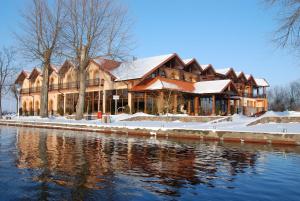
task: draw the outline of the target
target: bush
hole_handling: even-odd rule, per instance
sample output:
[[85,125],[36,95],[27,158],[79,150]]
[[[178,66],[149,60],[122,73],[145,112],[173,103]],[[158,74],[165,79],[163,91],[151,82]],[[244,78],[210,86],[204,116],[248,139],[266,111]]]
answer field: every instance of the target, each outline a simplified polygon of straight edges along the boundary
[[129,114],[130,113],[130,109],[129,105],[126,105],[124,108],[124,113]]

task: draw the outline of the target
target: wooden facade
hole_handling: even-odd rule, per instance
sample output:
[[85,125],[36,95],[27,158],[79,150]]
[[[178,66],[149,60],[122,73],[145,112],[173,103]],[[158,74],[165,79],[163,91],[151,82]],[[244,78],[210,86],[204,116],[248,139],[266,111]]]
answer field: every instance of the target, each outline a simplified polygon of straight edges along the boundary
[[[101,58],[97,58],[91,61],[87,69],[87,86],[85,104],[85,112],[92,114],[100,111],[113,114],[121,112],[131,112],[129,113],[141,112],[153,114],[172,113],[185,113],[191,115],[228,115],[236,113],[242,113],[250,115],[267,110],[266,83],[262,86],[256,83],[256,79],[252,76],[246,75],[243,72],[237,73],[231,68],[224,70],[216,70],[211,64],[207,65],[200,65],[196,59],[183,60],[176,54],[171,54],[163,57],[152,57],[134,61],[128,64],[128,69],[133,68],[131,72],[128,73],[128,77],[124,77],[125,72],[121,63],[114,61]],[[74,114],[77,102],[79,85],[77,77],[77,70],[72,62],[66,60],[61,67],[52,67],[49,78],[49,101],[48,106],[50,114],[60,114],[69,115]],[[39,115],[40,100],[40,89],[43,77],[39,68],[34,68],[31,73],[22,71],[16,80],[22,86],[21,93],[21,106],[23,115]],[[116,101],[113,99],[114,95],[118,95],[120,99]],[[141,71],[143,67],[145,64],[145,72]]]

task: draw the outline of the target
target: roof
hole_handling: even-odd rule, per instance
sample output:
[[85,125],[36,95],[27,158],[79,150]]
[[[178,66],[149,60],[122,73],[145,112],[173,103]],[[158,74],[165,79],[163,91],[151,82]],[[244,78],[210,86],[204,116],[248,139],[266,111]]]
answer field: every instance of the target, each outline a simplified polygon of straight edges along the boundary
[[269,87],[270,86],[268,82],[263,78],[254,78],[255,82],[256,82],[257,86],[262,87]]
[[232,68],[226,68],[222,69],[215,69],[216,72],[220,74],[226,75]]
[[55,64],[50,64],[51,69],[55,72],[58,73],[59,70],[61,66],[53,65]]
[[111,71],[119,66],[120,66],[120,62],[108,59],[101,57],[97,57],[94,59],[92,60],[102,68],[107,71]]
[[210,64],[200,64],[200,66],[201,66],[203,70],[205,70],[210,67],[212,67],[212,65]]
[[209,94],[218,93],[222,93],[227,86],[231,83],[232,83],[231,80],[215,80],[211,81],[203,81],[194,83],[195,89],[195,91],[193,92],[200,94]]
[[246,79],[249,80],[252,75],[250,74],[245,74]]
[[177,54],[171,54],[157,56],[144,58],[135,60],[130,62],[126,62],[122,63],[119,67],[114,69],[110,71],[112,75],[113,75],[117,78],[116,81],[128,80],[141,78],[148,73],[172,57],[176,55]]
[[65,61],[61,66],[58,71],[58,73],[62,75],[66,73],[68,70],[68,69],[72,67],[75,68],[75,64],[71,61],[69,60],[65,60]]
[[176,90],[186,92],[191,92],[191,94],[194,90],[194,88],[193,83],[180,80],[169,79],[158,76],[154,78],[149,81],[139,85],[133,87],[132,90],[135,91],[154,90],[159,90],[163,89]]
[[190,58],[188,59],[184,59],[183,61],[185,65],[191,64],[190,63],[194,60],[196,60],[194,58]]
[[29,75],[30,73],[24,70],[23,69],[17,77],[15,81],[15,83],[19,83],[24,81],[24,79],[28,79],[29,77]]
[[39,75],[42,75],[42,72],[40,68],[36,67],[31,71],[31,72],[28,78],[30,79],[34,78]]
[[160,90],[164,89],[181,91],[186,92],[198,94],[206,94],[221,93],[233,82],[230,80],[223,80],[207,81],[203,81],[194,83],[178,80],[169,79],[161,77],[157,77],[155,78],[154,78],[150,81],[141,85],[138,85],[132,88],[132,91],[136,91],[155,90]]

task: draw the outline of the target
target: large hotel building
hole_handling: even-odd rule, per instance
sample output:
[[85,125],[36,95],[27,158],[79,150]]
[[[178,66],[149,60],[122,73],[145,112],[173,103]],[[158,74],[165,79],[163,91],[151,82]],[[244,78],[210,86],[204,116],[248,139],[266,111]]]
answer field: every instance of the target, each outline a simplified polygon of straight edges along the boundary
[[[85,104],[85,113],[94,114],[99,111],[112,114],[123,112],[133,113],[142,112],[151,114],[174,113],[185,113],[191,115],[230,115],[236,113],[241,113],[247,115],[251,115],[262,112],[267,110],[268,104],[266,93],[266,88],[270,86],[265,79],[252,76],[243,72],[236,72],[233,68],[215,69],[211,64],[205,65],[199,64],[196,59],[182,59],[175,53],[171,54],[138,59],[133,60],[129,62],[119,62],[99,57],[91,60],[87,69]],[[77,77],[77,70],[73,63],[67,60],[59,67],[53,66],[51,67],[49,79],[49,92],[48,107],[50,114],[57,115],[71,115],[75,113],[78,95],[79,83]],[[20,99],[22,115],[39,115],[40,105],[40,93],[43,76],[40,68],[33,68],[31,72],[23,71],[17,77],[16,82],[22,86]]]

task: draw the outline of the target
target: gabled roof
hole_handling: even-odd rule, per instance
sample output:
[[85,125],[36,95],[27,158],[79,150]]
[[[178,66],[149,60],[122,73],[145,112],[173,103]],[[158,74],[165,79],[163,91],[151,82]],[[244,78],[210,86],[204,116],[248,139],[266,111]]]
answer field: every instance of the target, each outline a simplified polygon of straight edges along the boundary
[[203,81],[194,83],[195,89],[195,93],[200,94],[210,94],[219,93],[223,93],[226,88],[230,85],[236,90],[233,85],[231,80],[215,80],[211,81]]
[[219,74],[223,75],[227,77],[231,72],[236,79],[237,77],[237,76],[233,68],[225,68],[223,69],[216,69],[215,71]]
[[190,58],[188,59],[183,59],[184,64],[187,65],[191,64],[195,59],[196,58]]
[[220,74],[227,75],[229,73],[232,68],[225,68],[223,69],[215,69],[216,72]]
[[179,91],[197,94],[210,94],[223,93],[230,84],[232,88],[236,91],[236,90],[231,80],[225,80],[203,81],[194,83],[178,80],[169,79],[161,77],[157,77],[155,78],[154,78],[150,81],[141,85],[138,85],[132,88],[132,91],[136,91],[157,90],[161,90],[165,89]]
[[120,66],[121,62],[116,61],[108,59],[101,57],[97,57],[91,60],[94,64],[95,64],[102,70],[106,72],[111,75],[114,79],[116,79],[115,75],[114,75],[110,72],[112,71]]
[[158,76],[154,78],[148,82],[143,83],[133,87],[132,90],[133,91],[155,90],[160,90],[164,89],[175,90],[186,92],[193,92],[194,88],[193,84],[190,82],[188,82],[180,80],[169,79]]
[[35,67],[30,74],[28,78],[28,79],[32,79],[37,77],[38,75],[42,75],[42,72],[40,68],[36,67]]
[[144,58],[135,60],[130,62],[126,62],[122,63],[119,67],[112,70],[110,72],[117,78],[116,81],[138,79],[142,78],[152,72],[158,68],[166,62],[175,57],[178,57],[180,61],[184,64],[184,63],[175,52],[172,54],[163,55],[157,56]]
[[207,71],[208,69],[212,69],[215,74],[216,72],[214,68],[213,68],[212,64],[200,64],[201,68],[202,66],[203,71]]
[[262,87],[269,87],[270,86],[268,82],[263,78],[254,78],[255,82],[256,82],[257,86]]
[[245,74],[246,79],[248,80],[253,76],[251,74]]
[[191,58],[187,59],[184,59],[183,61],[186,66],[188,66],[194,63],[199,67],[200,71],[202,71],[203,70],[201,66],[195,58]]
[[253,82],[257,87],[257,84],[254,78],[251,74],[245,74],[245,78],[246,77],[248,82],[253,81]]
[[64,75],[68,70],[68,69],[72,67],[72,68],[76,68],[75,67],[74,63],[69,60],[65,60],[65,61],[61,66],[58,71],[58,72],[60,75]]
[[29,72],[28,72],[24,70],[23,69],[17,77],[15,81],[15,84],[20,83],[22,83],[24,80],[29,78]]
[[245,75],[241,70],[240,72],[236,72],[237,78],[240,78],[238,79],[243,78],[247,81],[247,79]]

